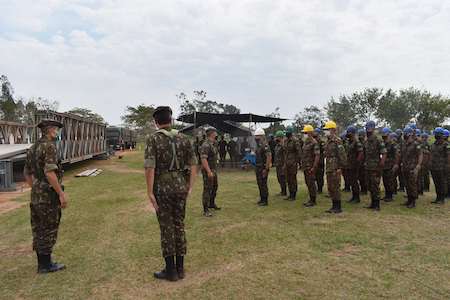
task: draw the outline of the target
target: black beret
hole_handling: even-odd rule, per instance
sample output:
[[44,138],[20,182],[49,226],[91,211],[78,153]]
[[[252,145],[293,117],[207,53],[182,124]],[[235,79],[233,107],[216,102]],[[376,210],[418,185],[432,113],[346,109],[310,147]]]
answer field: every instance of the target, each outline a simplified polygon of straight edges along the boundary
[[172,114],[172,111],[170,107],[168,106],[159,106],[154,110],[153,117],[154,117],[158,114],[164,112],[170,112],[168,113]]
[[62,123],[58,121],[49,119],[44,119],[36,126],[41,129],[48,127],[55,127],[62,128],[64,127]]

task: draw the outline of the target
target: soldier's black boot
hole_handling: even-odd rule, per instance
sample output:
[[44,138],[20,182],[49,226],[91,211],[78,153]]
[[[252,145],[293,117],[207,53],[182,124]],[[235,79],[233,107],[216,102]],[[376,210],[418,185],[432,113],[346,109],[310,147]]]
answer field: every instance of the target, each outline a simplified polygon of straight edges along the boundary
[[206,206],[204,209],[204,211],[203,215],[206,217],[210,217],[214,216],[212,214]]
[[409,204],[408,206],[407,204],[407,208],[411,208],[409,209],[414,208],[416,207],[416,199],[411,199],[410,203]]
[[341,202],[342,201],[336,201],[336,206],[334,211],[332,212],[337,214],[339,213],[342,213]]
[[407,197],[407,201],[401,204],[403,206],[409,206],[411,202],[411,199],[408,195]]
[[333,201],[332,203],[332,207],[329,209],[325,211],[328,213],[334,213],[336,209],[336,205],[337,205],[336,201]]
[[178,278],[180,279],[184,279],[185,275],[184,268],[184,256],[176,256],[176,269],[178,274]]
[[293,192],[291,195],[290,201],[295,201],[296,199],[296,192]]
[[380,211],[380,199],[376,199],[374,202],[374,207],[373,209],[377,211]]
[[259,206],[268,206],[268,200],[267,198],[263,198],[262,197],[261,202],[258,203]]
[[365,208],[370,209],[374,209],[375,207],[375,202],[373,198],[371,196],[371,200],[370,205],[365,207]]
[[166,267],[162,271],[154,273],[154,277],[158,279],[166,280],[171,281],[176,281],[178,280],[178,276],[177,271],[175,265],[175,261],[174,256],[170,256],[165,258]]
[[41,274],[56,272],[65,269],[65,265],[57,263],[52,262],[51,257],[51,255],[43,255],[37,254],[38,256],[38,273]]
[[311,198],[308,202],[304,203],[304,206],[307,207],[312,207],[316,205],[316,198],[312,197],[314,198]]
[[209,208],[216,210],[220,210],[222,209],[215,204],[215,199],[212,199],[210,203]]
[[386,192],[385,195],[386,196],[382,199],[386,202],[392,202],[393,200],[393,193],[389,192]]

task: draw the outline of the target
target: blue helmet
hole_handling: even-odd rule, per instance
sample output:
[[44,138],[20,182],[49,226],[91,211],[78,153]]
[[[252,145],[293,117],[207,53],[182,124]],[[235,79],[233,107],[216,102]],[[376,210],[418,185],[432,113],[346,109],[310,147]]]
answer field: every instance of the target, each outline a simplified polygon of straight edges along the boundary
[[443,132],[444,136],[445,137],[449,137],[450,133],[450,131],[446,129],[444,129],[444,134]]
[[356,134],[357,132],[357,128],[355,126],[351,125],[352,126],[348,126],[346,131],[348,135],[349,134]]
[[413,130],[417,129],[417,125],[414,123],[412,122],[408,124],[407,127],[411,127]]
[[384,127],[386,128],[383,128],[381,134],[382,132],[382,136],[388,136],[391,132],[391,131],[388,127]]
[[359,129],[358,131],[358,135],[361,136],[365,136],[366,134],[365,130],[363,129]]
[[398,135],[394,132],[393,132],[389,134],[389,137],[392,139],[397,139],[398,137]]
[[415,129],[415,134],[418,136],[422,135],[421,134],[421,130],[419,129]]
[[400,129],[396,129],[395,132],[398,136],[401,136],[403,132],[402,129],[398,128]]
[[374,121],[368,121],[365,126],[366,130],[371,129],[375,129],[376,125]]
[[340,136],[341,139],[345,139],[346,137],[347,132],[345,131],[341,133]]
[[404,128],[403,133],[406,135],[411,135],[415,132],[414,129],[408,126]]
[[315,130],[315,132],[320,134],[322,131],[320,128],[315,128],[314,132]]
[[421,136],[424,138],[428,138],[429,137],[428,133],[424,132],[423,132]]
[[439,134],[444,135],[444,128],[440,127],[436,127],[433,132],[434,135],[438,135]]

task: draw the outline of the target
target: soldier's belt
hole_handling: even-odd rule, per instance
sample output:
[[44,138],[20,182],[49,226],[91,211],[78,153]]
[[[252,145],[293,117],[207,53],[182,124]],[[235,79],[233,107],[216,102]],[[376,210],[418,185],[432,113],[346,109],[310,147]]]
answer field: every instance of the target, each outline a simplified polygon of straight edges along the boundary
[[185,174],[183,170],[177,170],[175,171],[169,171],[161,173],[160,173],[156,175],[158,179],[167,180],[176,179]]

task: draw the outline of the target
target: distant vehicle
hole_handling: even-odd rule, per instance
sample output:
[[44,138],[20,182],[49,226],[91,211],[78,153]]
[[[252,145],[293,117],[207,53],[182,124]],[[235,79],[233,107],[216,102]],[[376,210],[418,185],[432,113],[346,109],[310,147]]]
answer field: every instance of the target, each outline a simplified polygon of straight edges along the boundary
[[111,127],[106,127],[106,137],[108,148],[112,148],[112,149],[116,150],[135,149],[137,141],[137,136],[135,131],[133,130],[121,127]]

